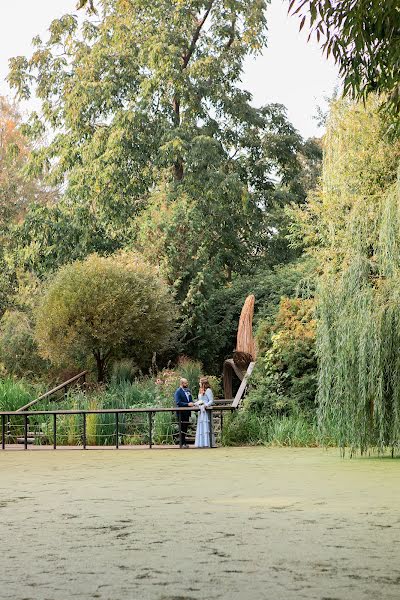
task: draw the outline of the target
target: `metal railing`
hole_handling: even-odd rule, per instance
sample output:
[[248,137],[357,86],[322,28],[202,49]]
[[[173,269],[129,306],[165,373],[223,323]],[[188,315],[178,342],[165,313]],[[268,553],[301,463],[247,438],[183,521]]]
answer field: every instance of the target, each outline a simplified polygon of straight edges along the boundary
[[66,397],[67,393],[68,386],[80,379],[82,379],[85,384],[87,372],[89,371],[85,370],[66,381],[62,383],[33,400],[27,404],[19,408],[16,412],[21,412],[25,411],[40,401],[50,397],[59,391],[64,389],[64,397]]
[[[18,426],[23,432],[19,439],[23,440],[24,449],[28,450],[29,430],[29,420],[40,416],[44,416],[52,420],[52,428],[51,437],[53,441],[53,448],[57,449],[57,416],[81,416],[81,445],[85,450],[88,446],[87,439],[87,424],[89,415],[114,415],[113,426],[113,434],[107,437],[114,438],[114,445],[117,450],[120,445],[120,428],[122,415],[147,415],[148,447],[152,448],[154,444],[153,437],[153,424],[154,416],[161,413],[177,413],[179,446],[183,447],[182,424],[182,417],[183,413],[200,411],[199,407],[194,406],[189,408],[165,408],[161,407],[128,409],[71,410],[35,411],[15,411],[0,412],[1,422],[1,449],[5,450],[7,445],[11,443],[9,431],[11,417],[18,417]],[[210,416],[210,447],[213,447],[214,421],[214,416],[219,416],[219,423],[221,435],[223,427],[223,413],[227,411],[234,412],[232,405],[217,405],[206,409]],[[108,447],[112,444],[104,444]],[[6,423],[9,428],[6,430]]]

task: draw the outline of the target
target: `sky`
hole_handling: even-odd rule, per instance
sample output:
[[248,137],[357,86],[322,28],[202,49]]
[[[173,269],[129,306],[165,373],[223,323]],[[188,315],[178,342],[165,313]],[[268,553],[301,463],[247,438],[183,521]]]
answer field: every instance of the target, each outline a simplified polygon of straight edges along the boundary
[[[320,49],[315,41],[307,42],[307,33],[298,31],[299,19],[287,15],[287,0],[272,0],[267,12],[267,18],[269,33],[267,47],[261,56],[247,59],[244,66],[242,85],[253,94],[253,105],[259,106],[272,102],[278,102],[287,106],[289,119],[304,137],[319,136],[323,133],[316,120],[317,107],[326,108],[326,98],[331,97],[339,83],[337,69],[332,61],[328,61],[323,57]],[[38,34],[45,38],[46,32],[51,21],[68,12],[74,12],[77,0],[20,0],[8,3],[3,0],[1,8],[0,31],[0,95],[12,96],[5,80],[8,70],[8,58],[20,55],[29,56],[31,52],[31,39]]]

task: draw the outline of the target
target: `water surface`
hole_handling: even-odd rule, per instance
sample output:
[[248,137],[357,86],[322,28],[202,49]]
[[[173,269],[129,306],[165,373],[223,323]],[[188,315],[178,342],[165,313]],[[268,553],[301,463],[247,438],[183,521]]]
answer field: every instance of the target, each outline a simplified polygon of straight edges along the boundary
[[76,450],[0,452],[0,598],[16,600],[65,600],[69,599],[160,600],[246,599],[291,600],[299,599],[346,600],[398,599],[400,595],[400,461],[381,459],[341,459],[337,450],[257,448],[220,448],[209,450]]

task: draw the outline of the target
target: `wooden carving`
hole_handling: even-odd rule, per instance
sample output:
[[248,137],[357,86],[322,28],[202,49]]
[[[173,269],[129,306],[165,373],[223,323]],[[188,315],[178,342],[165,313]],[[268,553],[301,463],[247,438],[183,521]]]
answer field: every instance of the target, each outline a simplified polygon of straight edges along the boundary
[[235,375],[242,381],[245,373],[250,363],[256,360],[256,352],[252,329],[255,299],[254,295],[249,295],[246,300],[242,309],[239,321],[237,336],[236,350],[234,351],[232,359],[227,359],[224,363],[223,372],[224,394],[225,398],[229,399],[233,398],[233,376]]

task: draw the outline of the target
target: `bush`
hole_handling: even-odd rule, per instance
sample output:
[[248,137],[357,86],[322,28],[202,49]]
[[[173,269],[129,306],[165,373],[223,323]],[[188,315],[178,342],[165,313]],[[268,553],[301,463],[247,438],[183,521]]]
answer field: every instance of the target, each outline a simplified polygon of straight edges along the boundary
[[175,310],[167,285],[159,278],[157,271],[135,254],[121,253],[107,258],[92,255],[82,262],[78,261],[61,268],[50,283],[36,312],[36,337],[42,355],[57,364],[70,360],[84,363],[90,358],[95,358],[97,369],[98,381],[104,381],[107,367],[111,360],[126,357],[131,358],[141,367],[149,366],[153,353],[165,347],[173,330]]
[[240,411],[224,417],[224,421],[222,435],[222,444],[226,446],[232,446],[251,445],[262,444],[266,439],[265,424],[262,418],[255,414],[241,409]]

